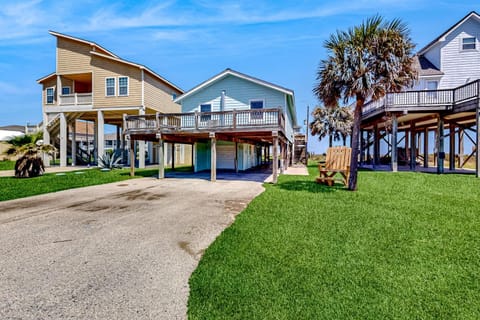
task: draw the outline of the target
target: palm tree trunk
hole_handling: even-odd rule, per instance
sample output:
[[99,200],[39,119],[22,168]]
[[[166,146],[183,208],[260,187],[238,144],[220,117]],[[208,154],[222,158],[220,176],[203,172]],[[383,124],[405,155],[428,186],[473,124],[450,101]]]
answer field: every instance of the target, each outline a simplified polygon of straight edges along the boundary
[[365,100],[363,96],[357,94],[356,100],[356,104],[354,114],[354,120],[352,134],[351,138],[352,152],[351,162],[350,169],[350,175],[348,185],[348,189],[352,191],[357,191],[357,170],[358,166],[359,144],[359,137],[361,118],[362,108]]
[[329,134],[329,147],[331,148],[333,145],[333,135],[331,134]]
[[343,142],[343,146],[346,146],[346,140],[347,136],[346,135],[342,135]]

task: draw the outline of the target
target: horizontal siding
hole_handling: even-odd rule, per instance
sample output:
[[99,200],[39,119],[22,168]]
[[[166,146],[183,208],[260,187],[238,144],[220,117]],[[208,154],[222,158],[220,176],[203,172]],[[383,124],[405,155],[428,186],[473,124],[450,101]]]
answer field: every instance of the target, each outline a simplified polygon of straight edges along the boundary
[[[439,88],[452,88],[480,78],[480,23],[473,19],[469,19],[448,36],[441,50],[442,54],[441,65],[441,71],[445,73],[439,84]],[[476,46],[477,50],[462,51],[462,39],[466,37],[476,37],[477,41]]]
[[[93,55],[91,61],[93,68],[93,100],[95,108],[114,107],[120,107],[141,106],[142,102],[142,95],[141,72],[139,68]],[[116,97],[106,97],[105,92],[105,79],[108,77],[116,77]],[[118,96],[118,78],[123,76],[127,76],[129,79],[129,96]]]
[[265,102],[265,108],[281,108],[285,111],[285,99],[283,93],[248,81],[234,76],[228,76],[219,80],[182,101],[182,112],[193,112],[199,109],[199,104],[212,103],[212,111],[220,111],[220,99],[222,90],[226,90],[225,107],[226,111],[235,109],[239,110],[244,109],[249,109],[249,102],[253,99],[263,99]]
[[80,73],[91,72],[92,68],[90,64],[90,56],[91,46],[81,43],[67,39],[57,37],[57,74],[65,74]]
[[[53,79],[43,82],[42,97],[42,104],[45,106],[49,106],[56,105],[57,103],[57,95],[56,84],[57,86],[56,78],[53,78]],[[54,88],[54,103],[52,104],[47,104],[46,91],[47,88],[49,88],[52,87]]]
[[178,97],[181,93],[177,90],[172,88],[166,85],[162,82],[148,73],[149,72],[144,72],[144,82],[145,94],[144,96],[145,106],[154,110],[165,113],[176,113],[181,112],[181,108],[179,104],[173,102],[173,93]]

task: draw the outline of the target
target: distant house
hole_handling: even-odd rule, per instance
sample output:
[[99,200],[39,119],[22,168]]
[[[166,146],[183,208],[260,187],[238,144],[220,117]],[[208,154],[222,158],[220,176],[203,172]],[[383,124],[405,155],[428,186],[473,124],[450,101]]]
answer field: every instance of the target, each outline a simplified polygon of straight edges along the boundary
[[292,90],[230,69],[226,69],[176,98],[175,102],[181,103],[181,113],[147,115],[139,117],[127,117],[125,123],[126,133],[132,141],[139,139],[159,141],[160,150],[159,155],[163,153],[162,142],[189,142],[193,144],[193,162],[195,171],[210,170],[214,181],[216,169],[245,170],[269,162],[273,158],[273,171],[275,180],[278,163],[281,171],[291,162],[294,142],[294,128],[297,124],[294,94]]
[[[59,148],[61,166],[66,166],[69,157],[74,165],[76,161],[77,150],[81,146],[71,141],[77,141],[75,120],[84,120],[94,124],[93,130],[88,135],[95,134],[92,142],[95,159],[103,155],[105,147],[104,142],[105,125],[109,124],[118,127],[117,140],[121,142],[116,146],[125,149],[126,145],[122,138],[123,115],[139,115],[158,112],[180,112],[180,106],[172,100],[182,94],[183,90],[147,67],[124,59],[95,43],[90,41],[51,31],[50,34],[56,37],[57,41],[56,58],[56,71],[38,80],[42,87],[43,121],[44,142],[56,144]],[[146,150],[153,147],[145,145],[144,141],[138,141],[134,148],[138,150],[139,166],[144,167]]]

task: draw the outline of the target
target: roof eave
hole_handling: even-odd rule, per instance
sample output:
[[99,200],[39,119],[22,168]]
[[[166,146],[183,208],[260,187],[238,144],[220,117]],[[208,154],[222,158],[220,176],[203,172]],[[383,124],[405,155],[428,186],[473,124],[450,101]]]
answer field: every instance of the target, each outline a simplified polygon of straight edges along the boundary
[[292,90],[284,88],[262,80],[255,78],[239,72],[233,70],[228,68],[223,71],[209,79],[201,83],[188,91],[174,100],[177,104],[187,97],[192,95],[207,86],[229,75],[237,76],[238,77],[258,84],[284,93],[293,96],[294,94]]
[[47,75],[37,80],[36,79],[37,83],[39,83],[40,84],[50,78],[56,75],[56,73],[54,72],[52,73]]
[[126,64],[146,71],[153,75],[153,76],[157,78],[171,87],[182,93],[184,92],[183,90],[169,81],[159,75],[147,67],[130,61],[119,58],[111,57],[94,51],[90,51],[90,54],[101,57],[107,59],[113,60],[117,62]]
[[446,37],[458,27],[473,16],[480,20],[480,15],[475,11],[471,11],[471,12],[466,15],[466,16],[456,23],[446,31],[439,36],[428,44],[417,53],[419,55],[424,55],[426,51],[430,50],[433,46],[440,42],[445,41]]

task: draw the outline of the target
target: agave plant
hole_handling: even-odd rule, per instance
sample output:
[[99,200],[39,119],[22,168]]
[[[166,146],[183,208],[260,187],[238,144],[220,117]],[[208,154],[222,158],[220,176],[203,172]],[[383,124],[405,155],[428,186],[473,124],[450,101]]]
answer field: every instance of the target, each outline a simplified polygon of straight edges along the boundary
[[45,170],[43,161],[41,157],[41,153],[46,153],[50,154],[56,150],[52,145],[42,143],[42,133],[40,132],[34,134],[27,134],[15,137],[9,140],[10,147],[7,149],[6,154],[15,156],[16,155],[22,155],[15,163],[15,177],[21,178],[36,177],[43,174]]
[[103,157],[101,156],[99,157],[98,162],[98,167],[102,168],[103,169],[109,169],[122,168],[122,163],[121,165],[122,157],[121,153],[118,150],[112,153],[105,153]]

